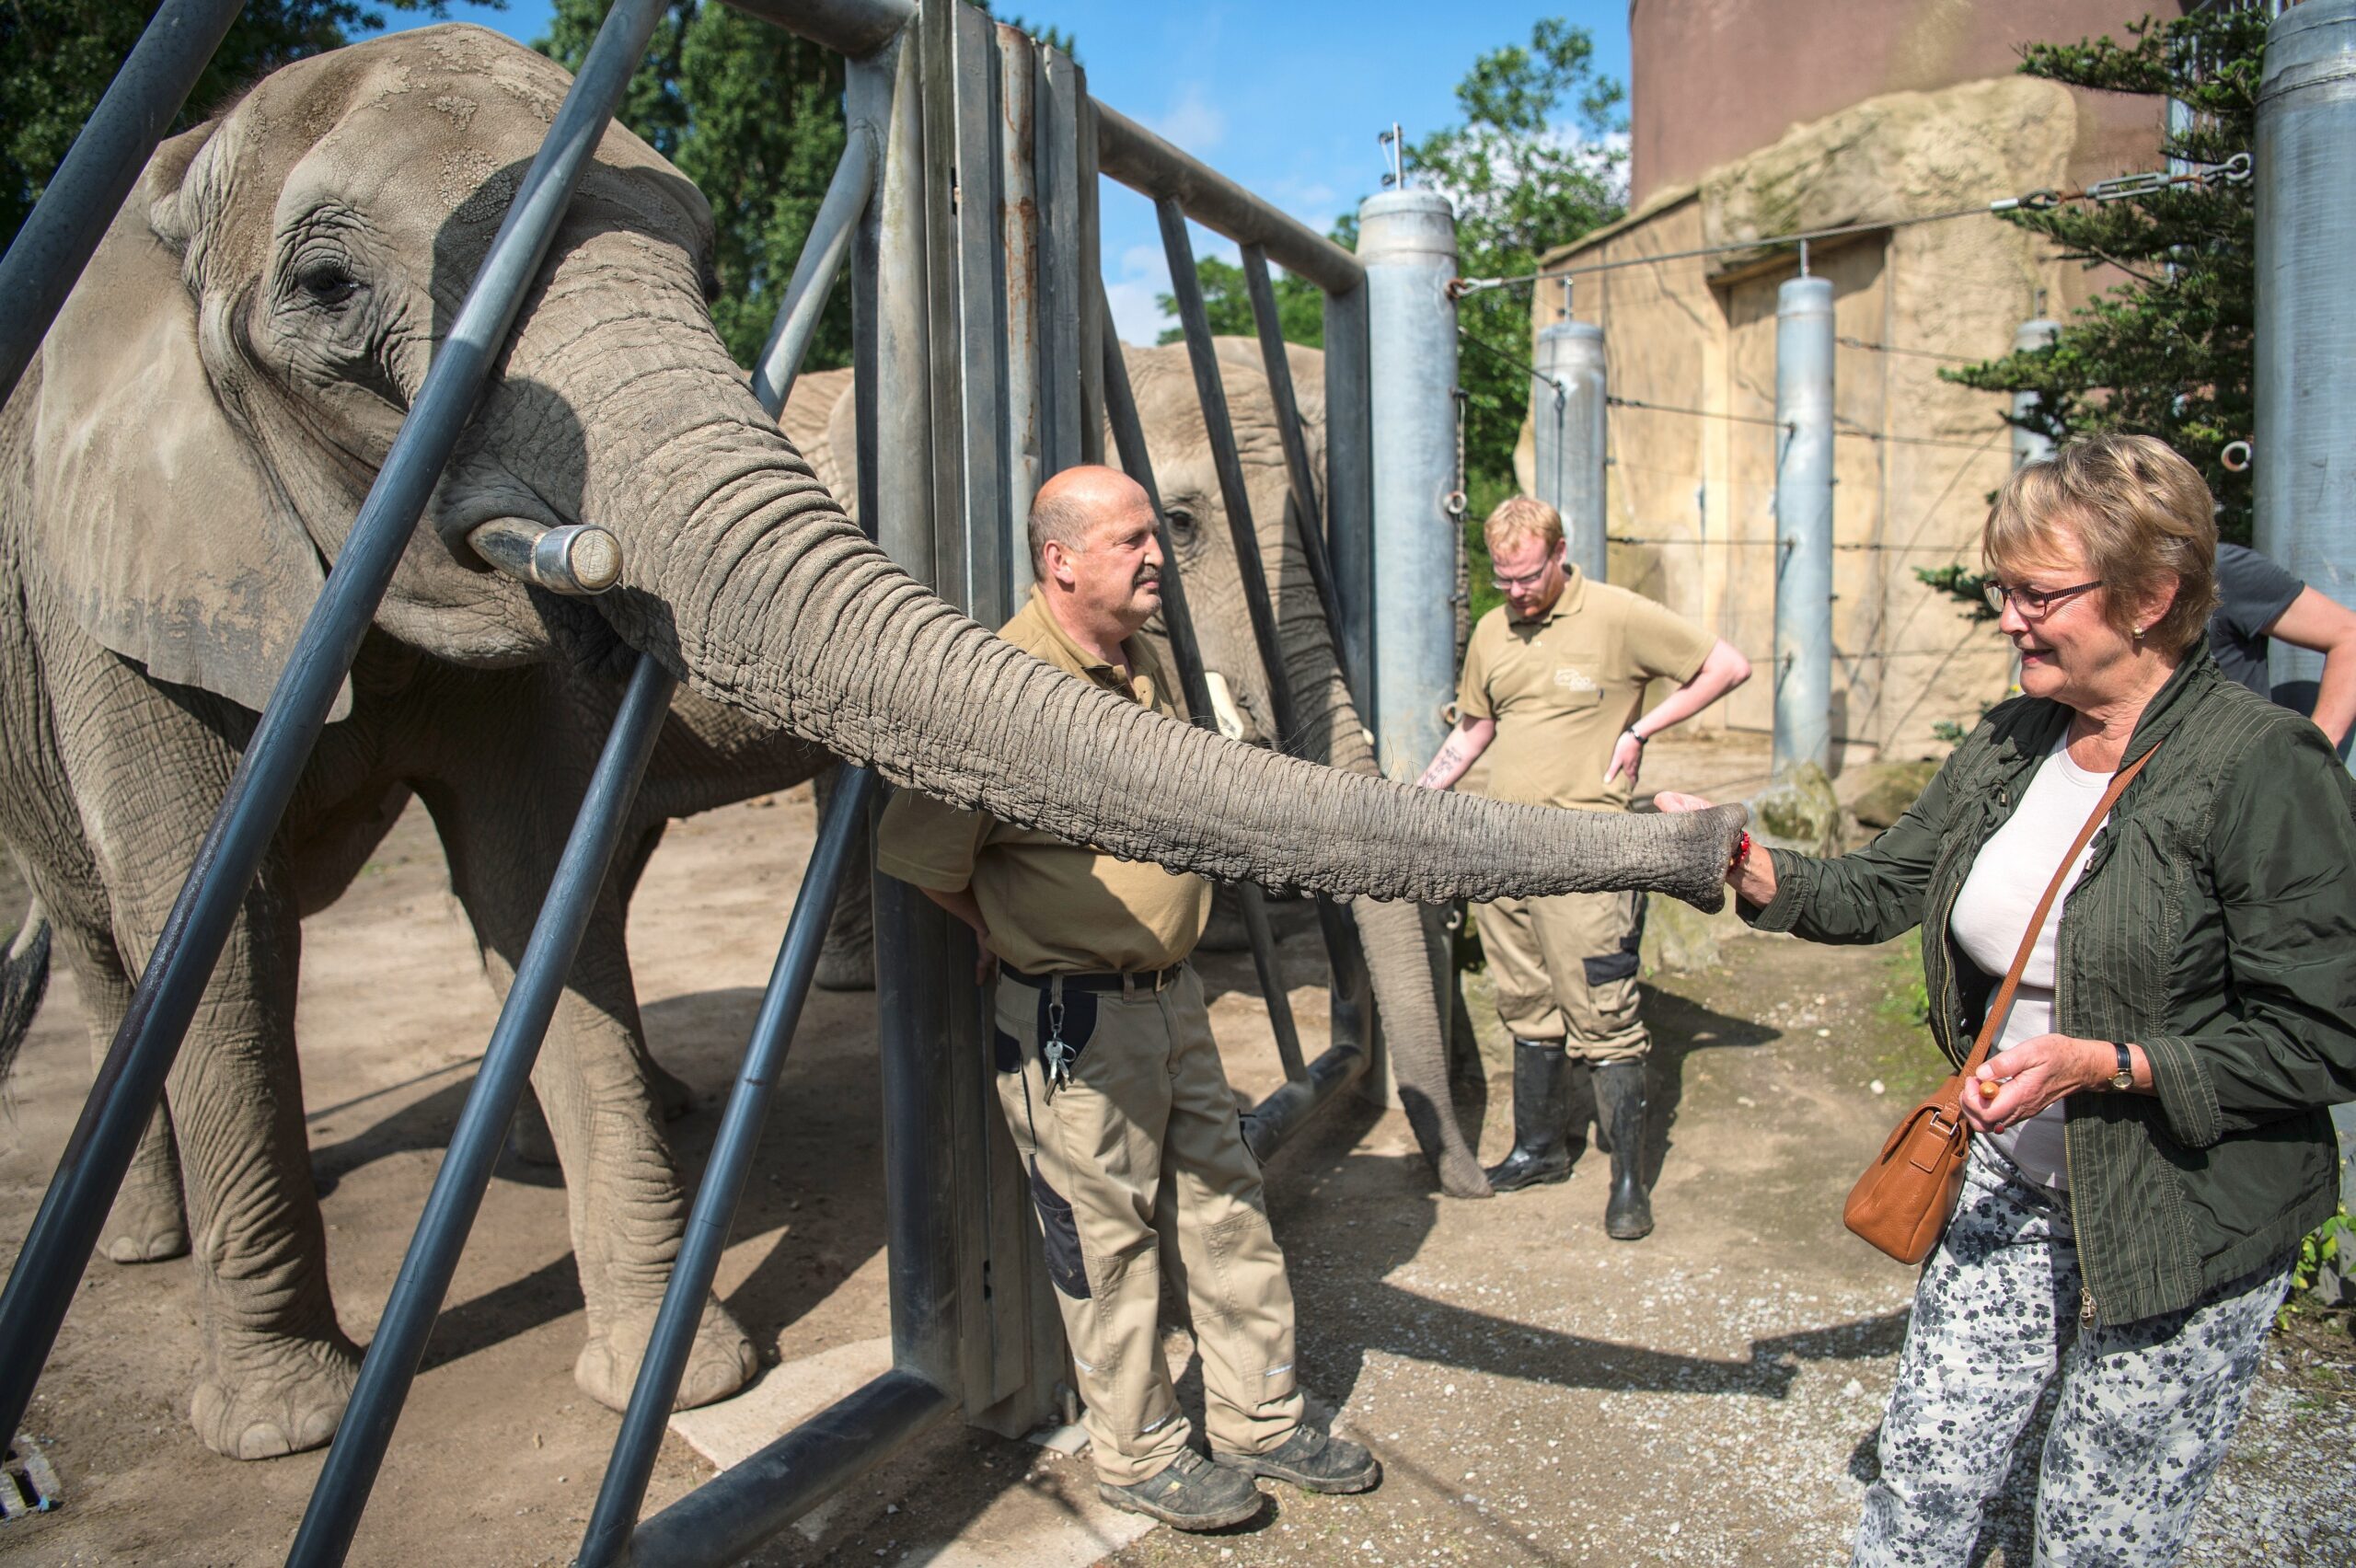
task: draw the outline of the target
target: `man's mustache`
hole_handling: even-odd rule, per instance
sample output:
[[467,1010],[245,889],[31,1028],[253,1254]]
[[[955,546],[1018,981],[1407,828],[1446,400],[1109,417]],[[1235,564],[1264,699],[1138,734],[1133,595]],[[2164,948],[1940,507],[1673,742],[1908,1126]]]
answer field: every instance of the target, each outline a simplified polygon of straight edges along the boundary
[[1148,586],[1158,586],[1160,578],[1160,568],[1149,568],[1140,570],[1133,580],[1133,588],[1140,588]]

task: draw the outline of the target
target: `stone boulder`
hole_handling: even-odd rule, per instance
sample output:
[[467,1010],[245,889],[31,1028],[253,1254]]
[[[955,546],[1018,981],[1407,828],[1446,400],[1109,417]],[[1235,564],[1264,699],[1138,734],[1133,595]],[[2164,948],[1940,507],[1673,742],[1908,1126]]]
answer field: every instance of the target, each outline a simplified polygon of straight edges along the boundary
[[1811,763],[1799,765],[1746,802],[1750,812],[1750,830],[1755,844],[1815,856],[1837,855],[1842,848],[1842,809],[1825,770]]
[[1935,775],[1941,764],[1935,760],[1920,760],[1877,764],[1864,770],[1863,786],[1851,803],[1850,813],[1860,825],[1877,832],[1894,824]]

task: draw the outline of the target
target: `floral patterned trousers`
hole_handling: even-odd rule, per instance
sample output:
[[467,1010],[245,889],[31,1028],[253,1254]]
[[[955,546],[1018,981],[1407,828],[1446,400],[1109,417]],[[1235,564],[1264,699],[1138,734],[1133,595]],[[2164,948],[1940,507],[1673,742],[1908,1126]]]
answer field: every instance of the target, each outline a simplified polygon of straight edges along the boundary
[[2149,1568],[2176,1562],[2246,1402],[2291,1273],[2291,1258],[2214,1289],[2188,1309],[2118,1325],[2080,1324],[2081,1278],[2068,1198],[2029,1182],[1975,1139],[1957,1213],[1924,1270],[1879,1440],[1880,1476],[1869,1489],[1853,1560],[1857,1568],[1958,1568],[1970,1561],[1985,1505],[2004,1482],[2017,1441],[2050,1383],[2059,1375],[2054,1412],[2040,1458],[2035,1511],[2036,1568]]

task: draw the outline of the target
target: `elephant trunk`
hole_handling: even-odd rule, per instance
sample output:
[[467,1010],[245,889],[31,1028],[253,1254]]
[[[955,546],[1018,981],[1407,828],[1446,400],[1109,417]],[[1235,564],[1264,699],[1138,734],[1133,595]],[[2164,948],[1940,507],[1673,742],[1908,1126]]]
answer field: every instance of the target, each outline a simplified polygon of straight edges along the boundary
[[609,526],[624,540],[623,586],[599,602],[620,634],[706,695],[766,717],[908,788],[1126,857],[1219,878],[1325,893],[1426,901],[1650,887],[1714,909],[1743,814],[1738,807],[1681,816],[1608,817],[1464,799],[1317,767],[1167,720],[1040,663],[979,627],[908,577],[853,525],[752,398],[706,327],[704,353],[635,322],[618,329],[629,340],[597,357],[600,388],[575,404],[588,447],[583,520]]

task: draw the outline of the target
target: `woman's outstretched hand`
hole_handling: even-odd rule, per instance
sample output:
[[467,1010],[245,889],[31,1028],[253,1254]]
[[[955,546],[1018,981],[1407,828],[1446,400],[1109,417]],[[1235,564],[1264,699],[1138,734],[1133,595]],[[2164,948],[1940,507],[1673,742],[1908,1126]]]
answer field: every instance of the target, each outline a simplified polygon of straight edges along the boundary
[[[1777,884],[1773,858],[1764,850],[1752,847],[1747,833],[1742,839],[1742,848],[1727,867],[1725,880],[1741,902],[1755,908],[1763,907],[1774,899]],[[1663,790],[1653,797],[1655,807],[1664,813],[1686,813],[1709,809],[1715,804],[1704,797]]]

